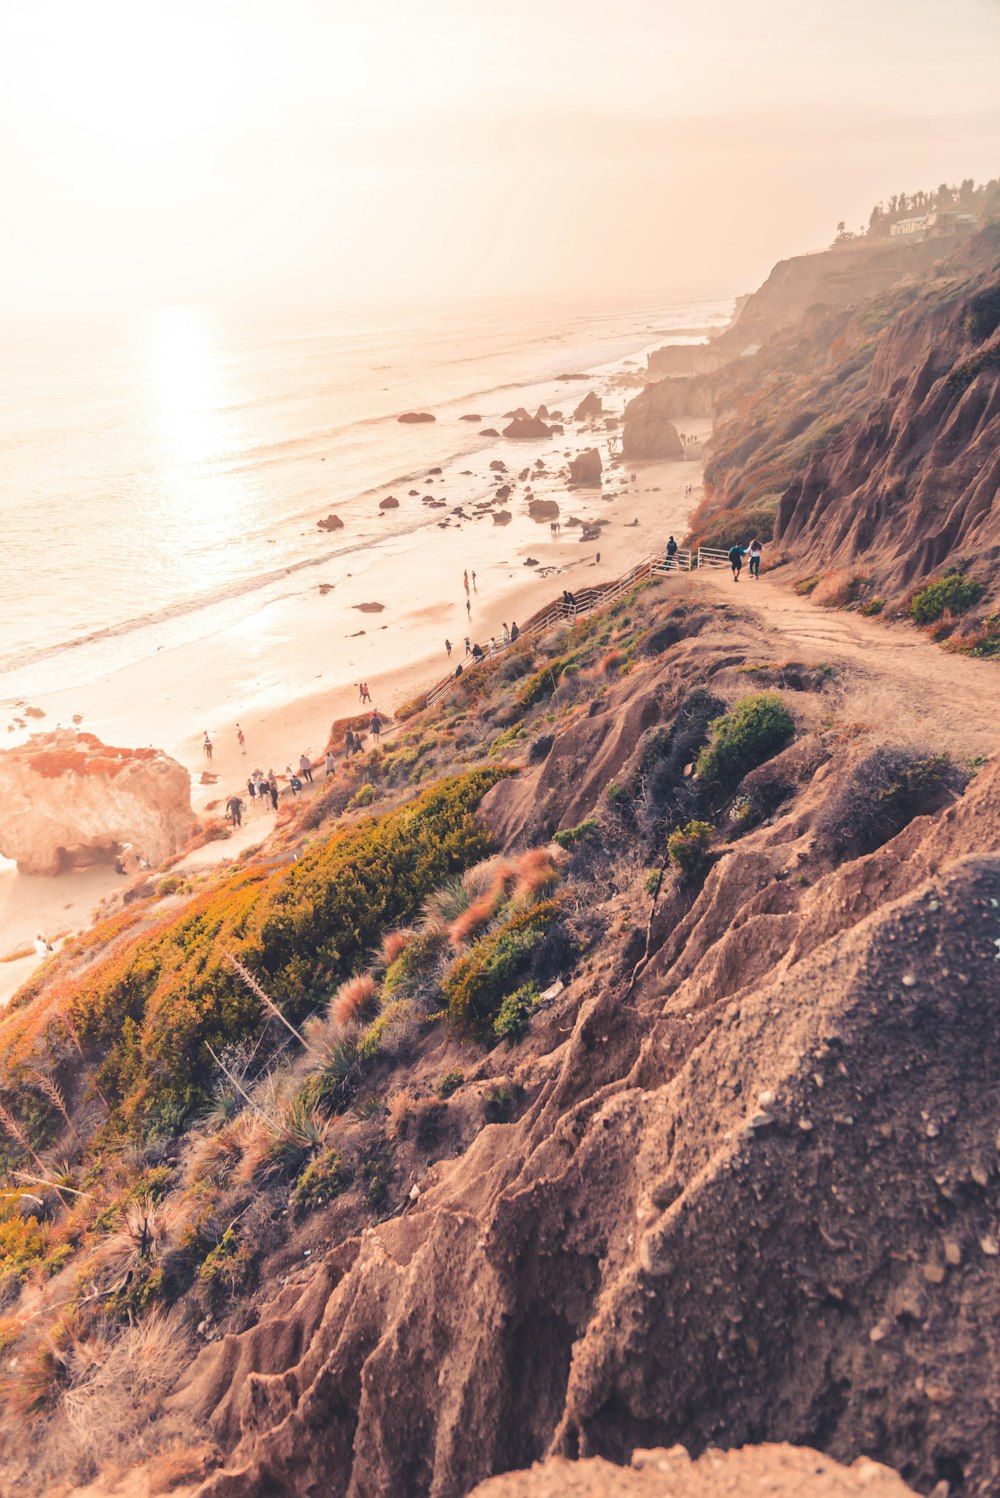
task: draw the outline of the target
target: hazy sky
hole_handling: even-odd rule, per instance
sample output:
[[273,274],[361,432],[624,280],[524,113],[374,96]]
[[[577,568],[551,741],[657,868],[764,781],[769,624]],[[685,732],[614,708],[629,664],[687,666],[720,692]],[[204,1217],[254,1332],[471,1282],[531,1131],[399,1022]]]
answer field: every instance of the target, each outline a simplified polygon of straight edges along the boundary
[[877,197],[968,176],[1000,175],[1000,0],[510,0],[488,7],[461,0],[5,0],[0,7],[0,314],[195,300],[282,306],[385,302],[459,294],[602,296],[613,304],[733,294],[758,284],[776,258],[827,243],[839,218],[857,226]]

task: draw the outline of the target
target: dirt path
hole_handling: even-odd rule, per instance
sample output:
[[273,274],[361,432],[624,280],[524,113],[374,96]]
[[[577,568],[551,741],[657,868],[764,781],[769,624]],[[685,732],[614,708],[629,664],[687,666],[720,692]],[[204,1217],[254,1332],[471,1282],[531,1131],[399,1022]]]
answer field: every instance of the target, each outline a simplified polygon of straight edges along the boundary
[[746,575],[734,586],[729,571],[719,569],[685,580],[693,590],[705,589],[746,611],[783,638],[782,653],[814,663],[848,662],[855,670],[844,674],[845,707],[856,701],[859,719],[877,722],[909,742],[923,737],[931,745],[966,754],[990,754],[1000,748],[1000,663],[947,653],[911,625],[885,623],[850,612],[820,608],[765,575],[757,584]]

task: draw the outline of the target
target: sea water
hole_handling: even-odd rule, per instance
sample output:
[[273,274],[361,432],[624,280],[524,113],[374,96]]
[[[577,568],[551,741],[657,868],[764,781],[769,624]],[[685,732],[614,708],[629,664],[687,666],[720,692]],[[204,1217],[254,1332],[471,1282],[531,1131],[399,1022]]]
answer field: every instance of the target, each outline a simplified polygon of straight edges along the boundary
[[[358,550],[399,548],[409,530],[434,523],[437,515],[408,505],[382,513],[377,499],[422,483],[429,467],[470,456],[489,443],[480,428],[499,425],[507,409],[529,402],[561,373],[606,370],[676,338],[677,329],[724,324],[732,303],[721,302],[626,309],[451,308],[402,317],[329,316],[272,323],[237,320],[194,307],[161,308],[114,327],[7,335],[0,377],[0,517],[3,569],[0,585],[0,702],[10,703],[93,679],[159,649],[198,639],[252,612],[303,569],[347,567]],[[412,427],[396,420],[407,409],[432,413],[436,422]],[[343,531],[320,532],[316,522],[332,511],[344,521]],[[565,404],[575,403],[587,386],[565,386]]]

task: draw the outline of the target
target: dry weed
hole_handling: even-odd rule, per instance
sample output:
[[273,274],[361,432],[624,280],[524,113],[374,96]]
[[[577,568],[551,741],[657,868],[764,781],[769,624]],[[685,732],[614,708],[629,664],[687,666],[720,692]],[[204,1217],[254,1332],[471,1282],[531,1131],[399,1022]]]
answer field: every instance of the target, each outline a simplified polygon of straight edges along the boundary
[[387,1118],[386,1133],[391,1140],[398,1140],[406,1137],[408,1125],[418,1101],[414,1092],[409,1088],[404,1087],[393,1093],[386,1101]]
[[388,968],[408,947],[414,936],[413,930],[409,928],[403,928],[387,933],[383,939],[380,954],[383,965]]

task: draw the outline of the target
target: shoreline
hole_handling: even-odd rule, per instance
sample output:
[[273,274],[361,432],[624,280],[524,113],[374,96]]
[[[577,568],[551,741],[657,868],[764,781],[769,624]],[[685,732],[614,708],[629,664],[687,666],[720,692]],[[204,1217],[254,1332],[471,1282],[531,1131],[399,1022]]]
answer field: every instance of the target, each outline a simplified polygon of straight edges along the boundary
[[[485,646],[514,620],[523,621],[586,572],[609,580],[664,544],[670,531],[682,540],[688,516],[701,495],[703,447],[711,422],[689,420],[684,429],[697,438],[683,460],[638,462],[609,469],[613,482],[602,489],[569,489],[559,470],[584,447],[599,446],[608,477],[608,431],[566,425],[565,435],[527,443],[503,439],[443,467],[443,473],[421,483],[444,504],[395,544],[351,552],[352,569],[331,585],[321,578],[268,599],[249,615],[221,623],[212,633],[168,647],[83,685],[39,694],[30,699],[46,716],[30,722],[30,731],[46,732],[80,717],[80,727],[111,743],[164,748],[192,774],[192,804],[199,820],[244,784],[251,770],[274,768],[279,775],[304,752],[320,757],[333,720],[358,711],[358,682],[368,680],[374,705],[389,713],[442,678],[449,668],[444,639],[453,641],[452,668],[464,655],[464,636]],[[35,955],[9,963],[1,960],[41,931],[53,935],[87,925],[94,903],[124,881],[107,867],[38,881],[0,860],[0,1003],[7,1001],[38,963]],[[545,477],[527,479],[535,498],[559,503],[561,532],[529,518],[520,473],[544,461]],[[494,478],[488,464],[503,460],[514,492],[502,503],[510,522],[494,525],[491,510],[474,520],[474,506],[486,504]],[[200,868],[231,859],[265,832],[249,817],[238,835],[201,851]],[[576,386],[576,400],[593,387],[616,416],[634,391],[612,388],[617,366]],[[599,541],[581,544],[573,518],[602,523]],[[461,575],[478,574],[467,614]],[[207,728],[216,750],[209,768],[200,748]],[[210,787],[198,783],[206,767],[220,778]],[[237,749],[236,723],[246,734],[246,756]],[[460,505],[467,512],[462,520],[450,513]]]

